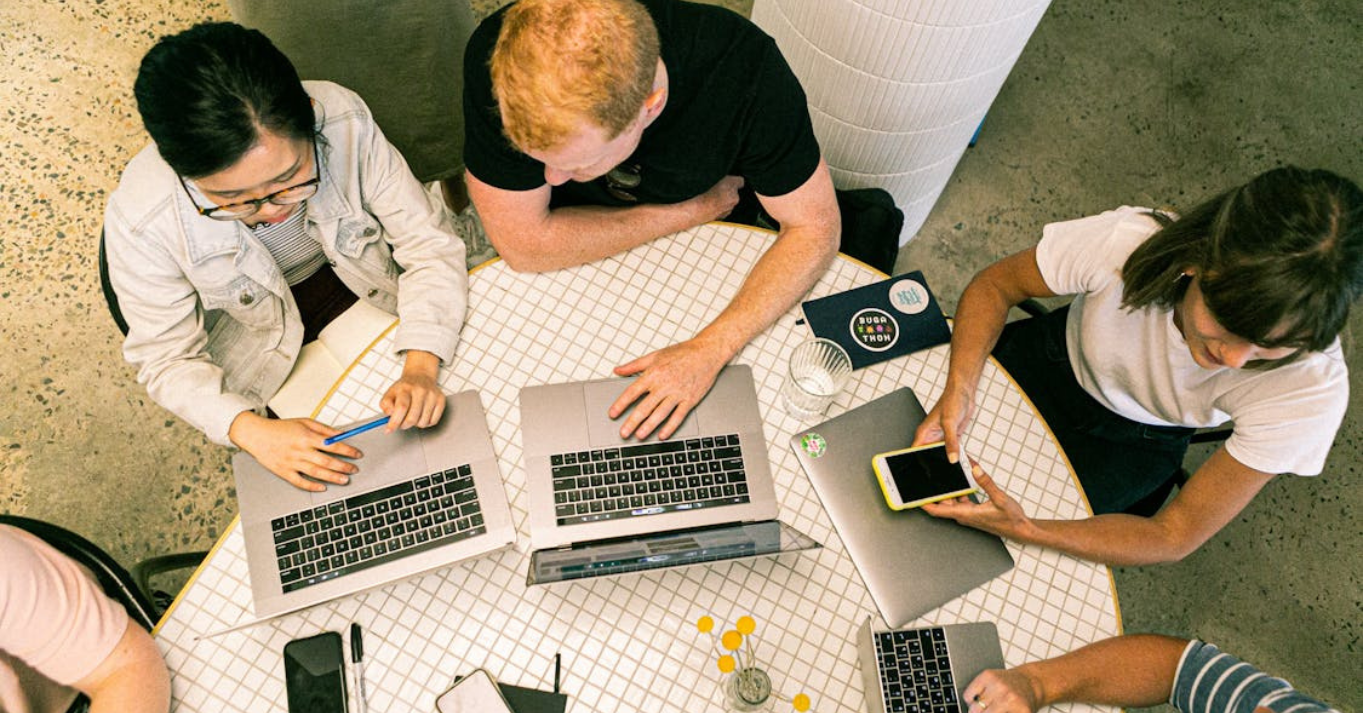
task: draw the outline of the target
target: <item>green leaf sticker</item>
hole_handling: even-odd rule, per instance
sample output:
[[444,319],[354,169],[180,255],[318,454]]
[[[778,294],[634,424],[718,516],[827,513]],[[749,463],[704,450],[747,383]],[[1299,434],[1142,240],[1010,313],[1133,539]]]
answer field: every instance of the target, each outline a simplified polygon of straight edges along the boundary
[[827,444],[825,439],[820,435],[816,433],[810,433],[803,435],[800,441],[801,449],[812,458],[818,458],[824,455],[827,451]]

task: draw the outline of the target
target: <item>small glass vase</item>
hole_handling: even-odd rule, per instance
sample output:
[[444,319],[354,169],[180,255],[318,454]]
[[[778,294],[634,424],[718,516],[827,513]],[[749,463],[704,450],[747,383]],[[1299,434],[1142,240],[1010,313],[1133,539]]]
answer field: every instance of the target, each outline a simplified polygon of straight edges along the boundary
[[757,711],[765,709],[773,697],[771,680],[767,673],[760,668],[750,667],[734,672],[728,679],[725,686],[726,701],[731,711]]

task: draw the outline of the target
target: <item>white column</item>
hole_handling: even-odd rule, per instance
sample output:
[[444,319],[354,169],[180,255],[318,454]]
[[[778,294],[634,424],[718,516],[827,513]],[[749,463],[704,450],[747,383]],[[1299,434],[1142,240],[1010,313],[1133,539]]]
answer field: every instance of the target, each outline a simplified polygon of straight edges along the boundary
[[838,188],[881,187],[891,193],[906,216],[901,245],[916,235],[1051,0],[755,0],[751,19],[774,38],[808,94],[814,128]]

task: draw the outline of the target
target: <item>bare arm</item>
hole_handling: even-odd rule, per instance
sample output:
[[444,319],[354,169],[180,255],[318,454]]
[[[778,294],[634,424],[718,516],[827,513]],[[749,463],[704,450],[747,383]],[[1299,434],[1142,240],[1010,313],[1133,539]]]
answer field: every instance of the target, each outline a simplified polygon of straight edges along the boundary
[[123,635],[111,653],[86,677],[75,683],[74,687],[87,695],[91,701],[90,713],[165,713],[170,707],[170,685],[169,674],[159,650],[150,635],[129,618]]
[[959,450],[959,435],[971,418],[977,387],[986,361],[1005,325],[1009,309],[1029,298],[1056,296],[1045,283],[1036,260],[1036,248],[1032,247],[1009,256],[987,267],[974,277],[962,295],[954,322],[947,383],[943,394],[915,434],[915,445],[946,440],[948,456],[954,460]]
[[550,210],[551,187],[547,184],[528,191],[511,191],[495,187],[481,181],[470,172],[465,172],[469,195],[478,212],[489,240],[512,269],[524,272],[542,272],[584,264],[616,254],[650,241],[727,215],[737,203],[741,179],[729,176],[703,195],[675,204],[623,207],[577,206]]
[[1047,706],[1065,702],[1086,702],[1118,706],[1148,707],[1169,701],[1180,659],[1189,641],[1165,636],[1147,634],[1116,637],[1097,642],[1056,658],[1031,663],[1007,670],[988,670],[976,677],[963,691],[970,713],[1031,713]]
[[776,240],[755,265],[738,292],[718,317],[691,339],[644,356],[616,368],[616,373],[623,376],[643,373],[610,408],[610,417],[618,418],[631,403],[639,402],[622,424],[621,436],[646,437],[660,426],[659,437],[670,437],[690,410],[706,395],[720,369],[747,343],[798,302],[825,271],[837,252],[841,224],[832,183],[823,160],[802,186],[780,197],[758,196],[767,212],[783,226]]
[[1237,515],[1273,476],[1241,464],[1222,447],[1193,475],[1173,500],[1154,516],[1148,518],[1122,514],[1106,514],[1080,520],[1031,520],[1018,505],[977,468],[976,477],[990,500],[979,505],[964,499],[923,506],[931,515],[943,517],[1017,541],[1052,548],[1080,558],[1112,565],[1139,565],[1178,561],[1195,551]]

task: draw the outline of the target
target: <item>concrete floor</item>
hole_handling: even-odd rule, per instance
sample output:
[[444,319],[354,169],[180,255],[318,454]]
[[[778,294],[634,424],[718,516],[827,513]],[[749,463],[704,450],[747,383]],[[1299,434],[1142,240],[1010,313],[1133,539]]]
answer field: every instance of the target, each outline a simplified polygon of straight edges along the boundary
[[[118,352],[120,340],[100,297],[94,252],[104,203],[123,166],[146,142],[130,93],[138,60],[157,37],[203,19],[227,17],[223,4],[168,0],[11,0],[0,5],[0,96],[5,96],[0,192],[6,212],[0,247],[0,510],[46,519],[82,532],[127,564],[153,554],[208,547],[235,513],[227,454],[149,400]],[[967,153],[929,221],[900,257],[898,270],[923,269],[949,309],[975,269],[1036,241],[1045,222],[1086,215],[1125,203],[1184,207],[1281,162],[1324,167],[1363,180],[1363,159],[1356,148],[1363,129],[1359,67],[1363,65],[1363,16],[1354,0],[1312,0],[1306,2],[1055,0],[990,113],[979,145]],[[1363,710],[1363,546],[1363,499],[1348,485],[1363,464],[1362,363],[1351,348],[1353,406],[1321,478],[1278,478],[1223,532],[1183,563],[1115,572],[1127,630],[1203,636],[1347,710]],[[501,0],[479,0],[474,6],[483,14]],[[1351,321],[1354,334],[1363,335],[1358,311]],[[747,12],[749,0],[726,3]]]

